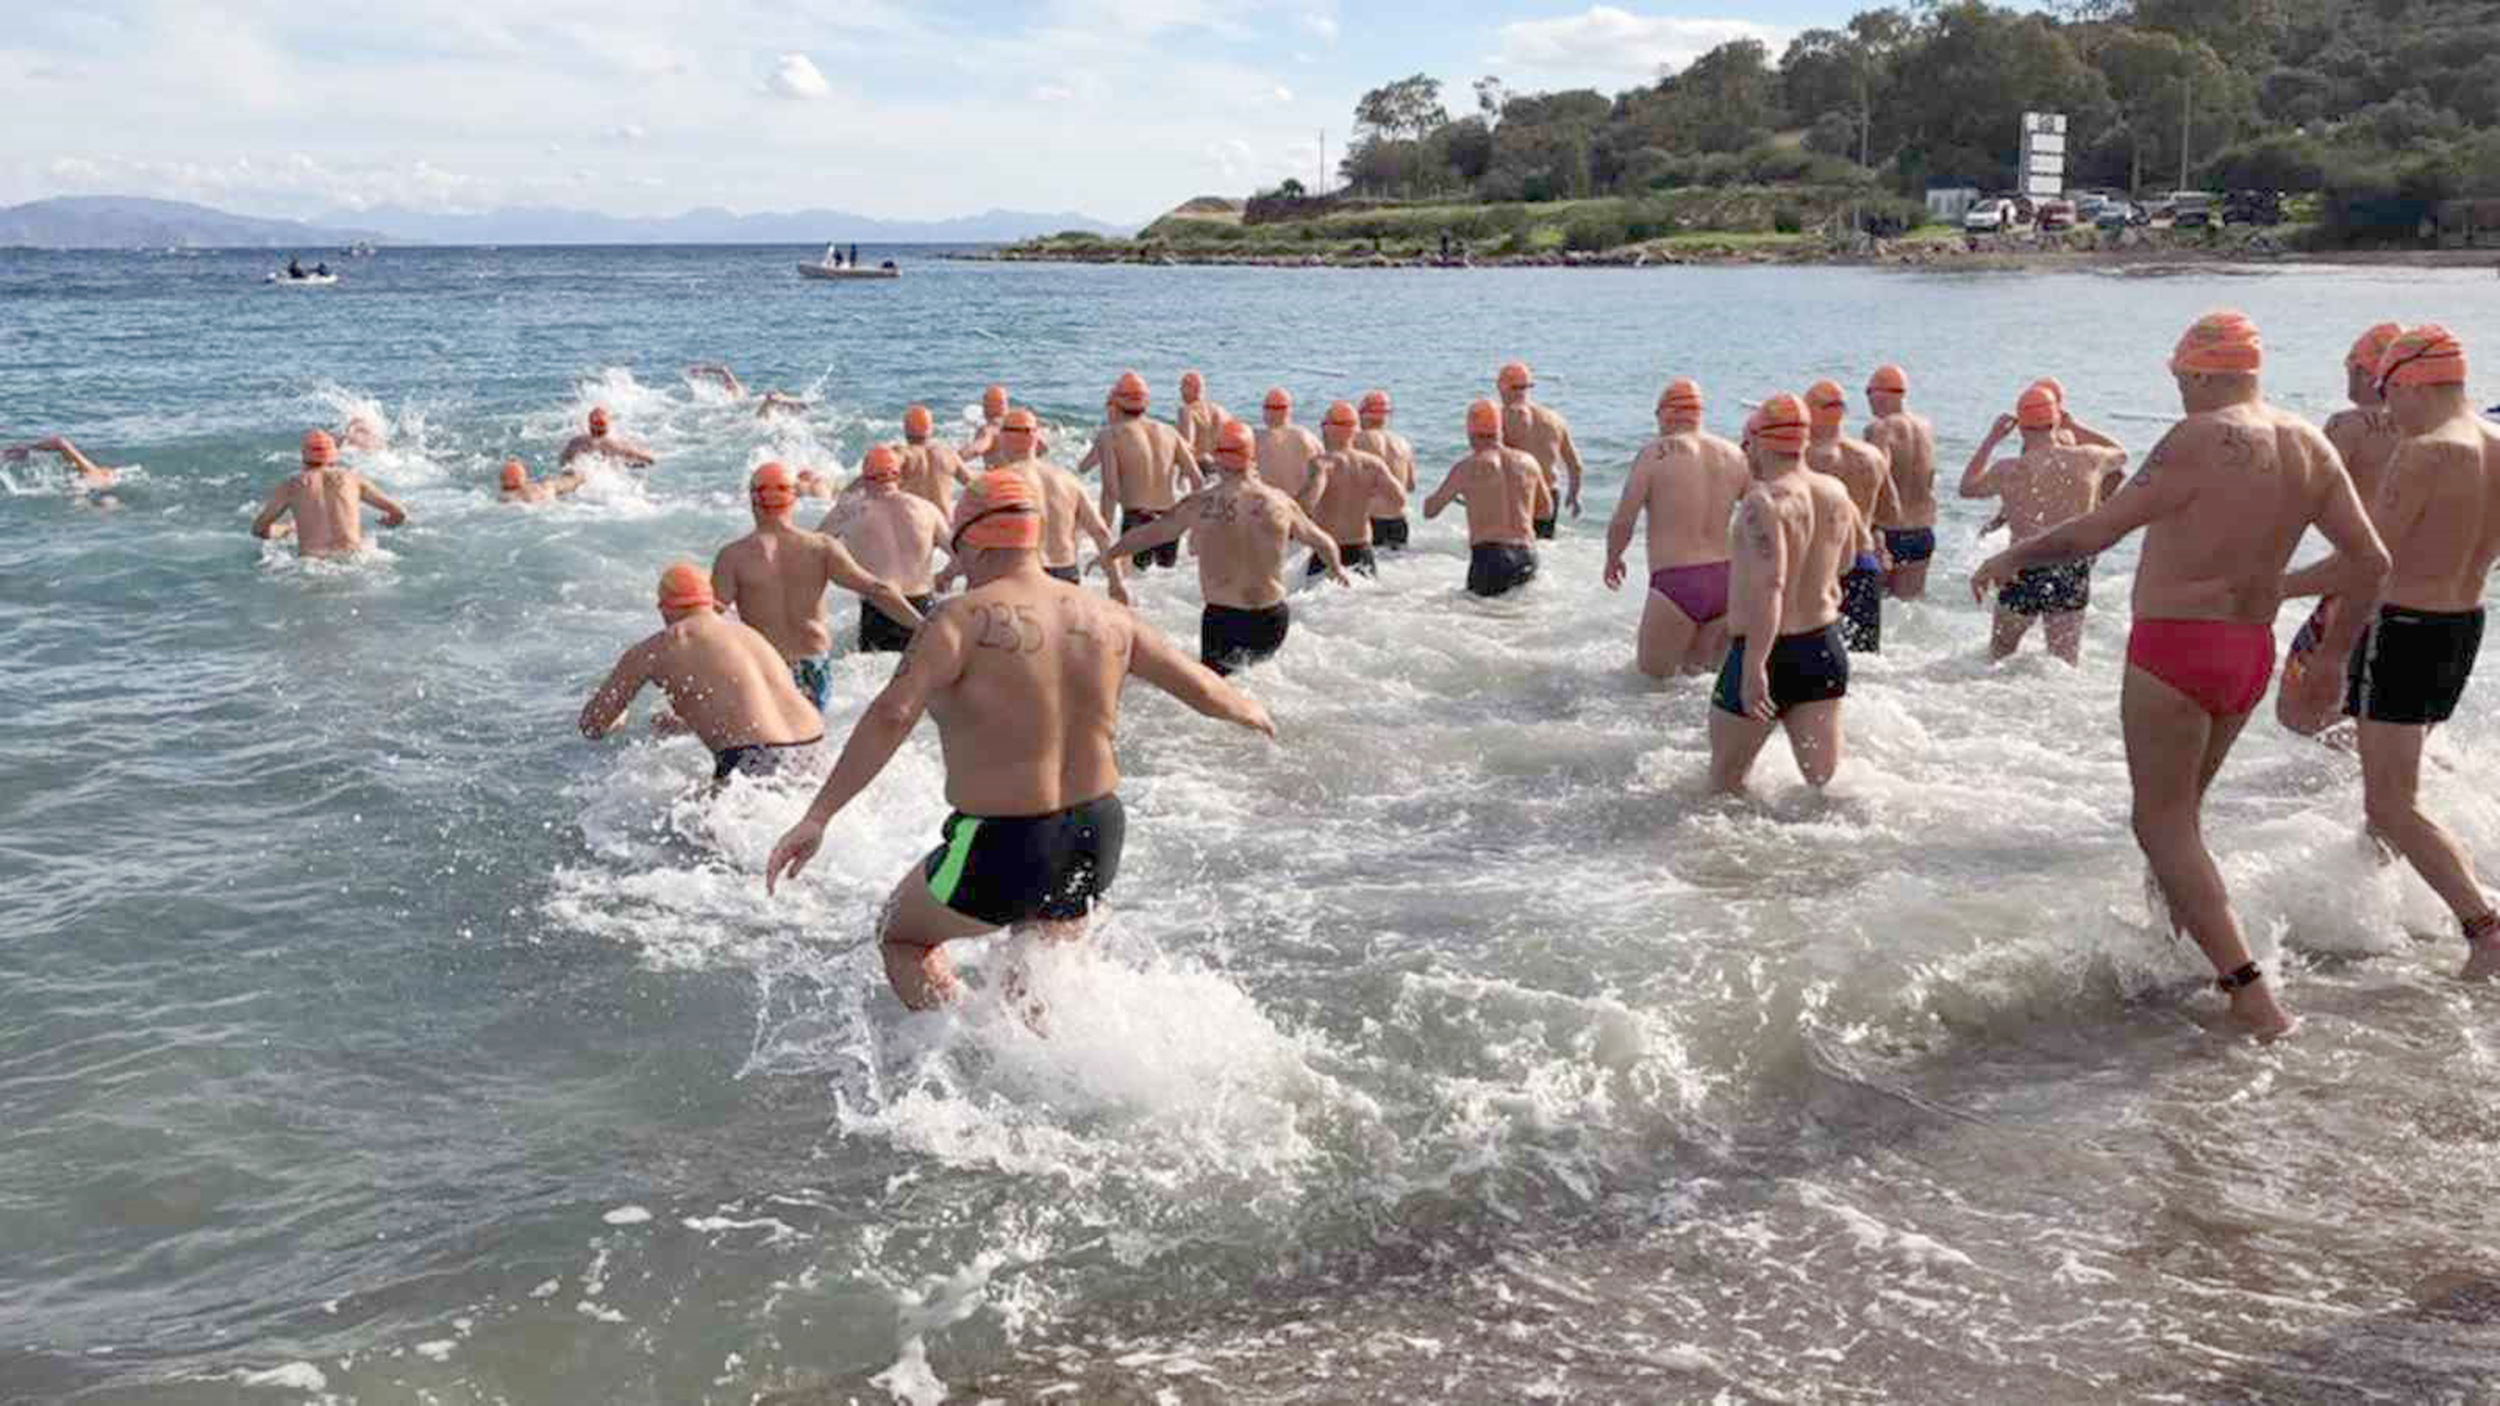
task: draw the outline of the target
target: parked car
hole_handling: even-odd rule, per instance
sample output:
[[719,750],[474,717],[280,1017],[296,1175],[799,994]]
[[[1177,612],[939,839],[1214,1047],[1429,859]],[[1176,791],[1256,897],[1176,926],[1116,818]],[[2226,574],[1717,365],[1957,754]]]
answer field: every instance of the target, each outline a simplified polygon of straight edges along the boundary
[[2037,227],[2044,232],[2067,230],[2075,227],[2078,221],[2078,211],[2074,204],[2064,200],[2046,200],[2039,203],[2036,209]]
[[2223,221],[2222,213],[2211,195],[2205,192],[2179,191],[2171,193],[2167,203],[2173,227],[2179,229],[2201,229],[2219,226]]
[[2080,224],[2088,225],[2096,223],[2101,213],[2110,204],[2110,198],[2098,193],[2082,193],[2072,198],[2076,221]]
[[2281,224],[2284,218],[2280,193],[2275,191],[2241,190],[2229,193],[2223,204],[2222,215],[2227,223],[2272,226]]
[[1963,227],[1969,233],[1995,233],[2007,228],[2011,222],[2012,210],[2011,202],[2003,199],[1991,198],[1978,201],[1964,216]]
[[2092,221],[2098,229],[2112,232],[2149,223],[2150,213],[2131,202],[2121,199],[2114,199],[2104,203]]

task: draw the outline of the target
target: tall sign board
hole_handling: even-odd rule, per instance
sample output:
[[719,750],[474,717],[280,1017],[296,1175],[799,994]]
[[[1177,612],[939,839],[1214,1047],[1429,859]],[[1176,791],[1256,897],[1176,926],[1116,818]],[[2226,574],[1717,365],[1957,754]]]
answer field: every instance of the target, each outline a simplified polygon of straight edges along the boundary
[[2025,112],[2022,117],[2018,187],[2019,193],[2037,199],[2056,198],[2065,190],[2067,118],[2063,113]]

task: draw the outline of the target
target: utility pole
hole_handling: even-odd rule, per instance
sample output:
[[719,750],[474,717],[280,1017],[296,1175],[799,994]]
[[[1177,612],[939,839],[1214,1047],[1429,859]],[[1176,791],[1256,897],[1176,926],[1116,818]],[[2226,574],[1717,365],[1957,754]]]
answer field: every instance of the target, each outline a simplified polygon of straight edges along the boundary
[[1327,130],[1323,127],[1319,133],[1319,152],[1317,182],[1314,188],[1315,194],[1323,196],[1327,193],[1327,164],[1326,160],[1327,140]]
[[2177,189],[2183,191],[2189,189],[2188,181],[2190,162],[2193,74],[2189,72],[2183,76],[2180,173]]

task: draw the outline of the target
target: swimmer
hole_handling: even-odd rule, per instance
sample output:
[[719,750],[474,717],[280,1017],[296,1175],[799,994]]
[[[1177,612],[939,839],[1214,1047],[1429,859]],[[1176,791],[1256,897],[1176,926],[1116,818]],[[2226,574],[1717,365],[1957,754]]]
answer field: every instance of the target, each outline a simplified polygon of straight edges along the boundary
[[655,683],[669,696],[671,709],[653,718],[656,732],[691,731],[714,755],[716,784],[736,774],[769,778],[807,765],[823,737],[821,712],[800,694],[774,645],[750,625],[721,615],[710,580],[693,563],[678,563],[662,574],[657,601],[664,627],[627,650],[583,708],[577,724],[583,736],[596,742],[615,728],[643,687]]
[[1292,422],[1293,396],[1281,387],[1273,387],[1263,397],[1263,426],[1255,432],[1257,461],[1256,468],[1262,482],[1288,494],[1308,512],[1316,503],[1307,469],[1311,459],[1322,452],[1323,447],[1309,431]]
[[2338,556],[2303,576],[2302,590],[2375,598],[2390,561],[2331,445],[2318,430],[2261,397],[2262,338],[2245,315],[2223,311],[2198,320],[2183,336],[2170,363],[2186,414],[2147,455],[2125,488],[2092,512],[2006,549],[1980,566],[1971,580],[1977,597],[2014,580],[2026,568],[2086,559],[2106,552],[2139,528],[2147,530],[2134,586],[2134,619],[2121,695],[2121,721],[2133,792],[2133,828],[2169,914],[2201,947],[2230,1000],[2231,1019],[2262,1039],[2287,1034],[2294,1024],[2252,958],[2201,829],[2202,799],[2272,678],[2273,621],[2283,595],[2285,563],[2311,525],[2318,527]]
[[300,471],[286,479],[274,490],[250,528],[254,536],[266,540],[283,533],[281,519],[292,517],[292,531],[299,556],[320,558],[354,554],[363,544],[361,509],[368,504],[381,514],[384,528],[399,528],[409,519],[406,510],[358,474],[339,465],[336,443],[327,431],[309,430],[302,441]]
[[[1342,400],[1332,403],[1322,421],[1323,453],[1310,461],[1309,470],[1316,480],[1314,521],[1338,544],[1343,567],[1376,578],[1372,523],[1386,519],[1403,520],[1407,492],[1386,460],[1353,446],[1358,432],[1358,415],[1354,404]],[[1316,552],[1309,560],[1307,576],[1319,576],[1325,565]]]
[[865,456],[855,492],[846,494],[821,525],[869,574],[904,597],[915,614],[908,624],[900,613],[881,608],[864,594],[860,602],[857,648],[864,653],[904,651],[919,620],[933,608],[936,591],[933,557],[945,549],[947,519],[927,501],[900,488],[901,458],[889,445],[873,445]]
[[580,472],[570,471],[545,480],[533,481],[525,463],[518,459],[510,459],[503,465],[500,478],[499,502],[530,505],[545,504],[577,491],[586,480]]
[[937,719],[950,815],[940,827],[940,844],[901,877],[879,920],[877,935],[890,984],[906,1008],[924,1011],[957,998],[962,990],[943,945],[1002,928],[1051,940],[1077,940],[1119,871],[1126,831],[1116,747],[1121,696],[1131,677],[1163,691],[1202,715],[1275,737],[1263,706],[1190,661],[1150,624],[1130,610],[1046,577],[1037,558],[1042,526],[1030,489],[1013,470],[989,473],[968,486],[954,514],[952,547],[967,568],[971,589],[941,607],[852,730],[837,762],[803,817],[775,845],[764,869],[767,891],[802,872],[822,846],[826,826],[872,784],[927,712]]
[[576,458],[593,455],[631,467],[647,467],[655,462],[654,456],[638,445],[611,435],[611,419],[605,407],[595,407],[588,413],[587,432],[569,440],[559,454],[559,467],[569,467]]
[[1842,570],[1862,544],[1866,526],[1841,480],[1804,467],[1811,432],[1810,411],[1795,395],[1782,393],[1769,398],[1747,423],[1743,445],[1751,479],[1728,532],[1731,558],[1728,651],[1715,686],[1708,724],[1713,789],[1742,795],[1753,764],[1775,728],[1784,729],[1796,764],[1808,784],[1819,789],[1829,783],[1843,756],[1842,710],[1851,672],[1842,614]]
[[766,392],[759,400],[755,414],[757,419],[768,419],[776,416],[804,414],[812,405],[812,401],[776,389]]
[[1230,417],[1223,406],[1206,397],[1202,373],[1192,370],[1182,374],[1179,392],[1180,402],[1175,414],[1174,426],[1182,435],[1198,462],[1203,463],[1213,455],[1216,436],[1222,423]]
[[[1497,375],[1497,389],[1501,398],[1503,443],[1526,452],[1537,462],[1544,477],[1549,501],[1558,498],[1576,518],[1581,512],[1583,467],[1565,419],[1551,408],[1532,401],[1533,373],[1523,361],[1505,364]],[[1554,539],[1559,513],[1551,509],[1534,524],[1537,539]],[[1558,462],[1568,472],[1568,492],[1562,493],[1555,474]]]
[[380,451],[387,447],[387,434],[382,424],[367,412],[359,410],[351,414],[339,437],[343,449],[364,453]]
[[[2016,414],[2000,416],[1974,452],[1958,485],[1962,498],[1999,498],[2016,545],[2097,508],[2106,476],[2124,470],[2125,450],[2059,441],[2061,407],[2048,388],[2034,384],[2019,397]],[[2049,652],[2070,664],[2079,664],[2084,615],[2090,599],[2092,560],[2086,559],[2025,568],[1997,595],[1990,652],[1994,660],[2014,655],[2035,619],[2043,619]],[[2022,450],[2015,458],[1995,460],[1996,448],[2019,431]]]
[[1888,516],[1897,519],[1902,515],[1891,481],[1889,459],[1884,449],[1842,433],[1847,410],[1844,392],[1835,381],[1823,380],[1808,389],[1804,401],[1811,419],[1811,435],[1803,461],[1809,469],[1842,483],[1860,516],[1860,539],[1841,576],[1843,626],[1851,653],[1880,653],[1885,580],[1889,564],[1872,524]]
[[[1034,454],[1036,439],[1031,415],[1010,416],[1001,438],[1012,457],[1007,465],[1034,490],[1043,523],[1040,557],[1044,573],[1073,586],[1081,583],[1076,537],[1080,531],[1094,542],[1098,551],[1107,551],[1114,537],[1081,481],[1071,472]],[[1109,595],[1125,605],[1129,599],[1119,561],[1106,563]],[[961,561],[951,564],[938,580],[941,590],[965,569]]]
[[[1178,480],[1185,479],[1192,494],[1204,484],[1196,458],[1179,429],[1147,418],[1149,400],[1146,384],[1136,372],[1127,372],[1118,379],[1107,402],[1108,424],[1098,433],[1089,456],[1102,465],[1099,515],[1106,523],[1116,517],[1124,534],[1170,513],[1180,496]],[[1168,543],[1154,551],[1138,554],[1133,563],[1141,573],[1154,565],[1174,568],[1178,560],[1178,543]]]
[[720,550],[713,565],[711,583],[722,609],[734,611],[778,650],[796,687],[821,711],[829,698],[831,633],[823,599],[828,586],[837,585],[873,601],[893,619],[915,627],[921,616],[901,590],[867,570],[842,543],[825,534],[797,528],[790,522],[796,506],[795,478],[781,463],[767,462],[750,475],[750,507],[755,530]]
[[1609,590],[1619,590],[1628,574],[1624,558],[1636,526],[1646,514],[1648,591],[1636,643],[1636,668],[1653,679],[1712,671],[1726,655],[1731,566],[1727,527],[1736,505],[1751,488],[1751,470],[1741,447],[1702,429],[1704,399],[1698,383],[1681,377],[1665,387],[1656,408],[1659,435],[1635,457],[1609,526],[1603,580]]
[[[2500,551],[2500,431],[2481,421],[2466,393],[2467,364],[2460,342],[2442,326],[2425,325],[2403,332],[2384,348],[2378,388],[2402,439],[2381,473],[2375,521],[2393,561],[2366,629],[2350,656],[2347,709],[2356,717],[2368,829],[2402,855],[2448,906],[2462,928],[2468,951],[2463,977],[2472,981],[2500,977],[2500,921],[2463,845],[2419,806],[2422,751],[2432,728],[2450,719],[2473,673],[2483,639],[2487,582]],[[2308,594],[2333,561],[2287,577],[2286,595]]]
[[[2320,735],[2341,718],[2348,679],[2347,661],[2373,619],[2369,610],[2341,611],[2332,597],[2321,599],[2286,651],[2276,703],[2277,721],[2289,730],[2307,736]],[[2395,323],[2382,323],[2363,333],[2345,355],[2349,406],[2329,417],[2324,432],[2338,452],[2363,504],[2375,515],[2380,483],[2402,436],[2381,395],[2377,378],[2379,361],[2404,329]]]
[[721,363],[699,363],[686,368],[684,376],[690,383],[709,382],[722,388],[731,398],[743,400],[748,392],[743,384],[730,368]]
[[970,440],[960,447],[959,454],[963,461],[981,461],[987,467],[994,468],[1004,461],[998,443],[1000,427],[1010,407],[1008,392],[1003,385],[993,384],[984,389],[982,400],[983,423]]
[[1308,544],[1335,582],[1349,585],[1336,544],[1290,496],[1258,479],[1255,436],[1248,427],[1230,420],[1219,432],[1212,483],[1181,501],[1169,515],[1123,534],[1097,563],[1109,569],[1119,556],[1173,541],[1193,529],[1202,595],[1201,662],[1220,676],[1264,660],[1281,649],[1290,627],[1283,562],[1289,540]]
[[[1354,447],[1383,459],[1389,466],[1400,484],[1401,500],[1414,493],[1417,481],[1417,460],[1409,440],[1388,427],[1394,408],[1388,392],[1377,389],[1365,393],[1358,406],[1361,428],[1353,440]],[[1375,548],[1402,552],[1410,542],[1410,525],[1402,507],[1398,516],[1375,519],[1371,525]]]
[[98,464],[83,454],[73,442],[63,436],[53,436],[0,450],[0,461],[24,462],[34,453],[49,453],[58,456],[74,474],[78,488],[94,491],[110,488],[118,482],[120,470]]
[[942,514],[950,513],[956,487],[970,478],[962,458],[955,448],[934,439],[934,417],[925,405],[914,404],[903,415],[904,446],[900,452],[902,490],[926,500]]
[[811,467],[802,467],[797,471],[796,484],[798,496],[804,499],[832,499],[836,494],[831,482],[823,474]]
[[1873,373],[1866,388],[1871,417],[1862,437],[1888,457],[1892,495],[1888,508],[1875,522],[1891,565],[1885,586],[1893,600],[1923,599],[1934,552],[1938,504],[1935,491],[1935,431],[1931,421],[1906,409],[1909,380],[1901,366],[1886,364]]
[[1427,520],[1436,519],[1455,499],[1467,505],[1471,560],[1465,586],[1470,593],[1487,598],[1505,595],[1532,580],[1539,570],[1534,523],[1553,516],[1553,497],[1547,476],[1532,455],[1503,443],[1502,409],[1489,399],[1473,401],[1465,417],[1470,453],[1453,464],[1441,486],[1425,502],[1421,511]]

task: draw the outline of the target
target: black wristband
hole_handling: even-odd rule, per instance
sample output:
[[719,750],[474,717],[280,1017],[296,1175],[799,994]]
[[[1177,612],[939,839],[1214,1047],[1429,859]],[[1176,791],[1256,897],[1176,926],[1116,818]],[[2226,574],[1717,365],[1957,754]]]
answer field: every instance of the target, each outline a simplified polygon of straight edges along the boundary
[[2219,989],[2227,993],[2234,992],[2254,984],[2263,978],[2263,973],[2258,964],[2252,961],[2227,974],[2218,977],[2216,983]]

